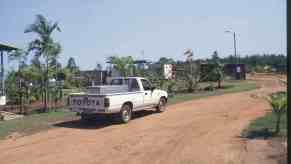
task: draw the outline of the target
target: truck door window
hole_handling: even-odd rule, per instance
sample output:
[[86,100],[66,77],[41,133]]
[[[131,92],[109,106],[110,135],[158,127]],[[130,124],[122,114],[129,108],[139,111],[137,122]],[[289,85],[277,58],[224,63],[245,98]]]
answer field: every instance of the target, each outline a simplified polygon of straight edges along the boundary
[[128,79],[113,79],[110,84],[111,85],[124,85],[128,84]]
[[142,85],[145,91],[146,90],[151,90],[151,83],[148,81],[144,79],[141,79]]
[[138,83],[136,79],[130,79],[129,86],[129,90],[132,91],[139,91],[139,88]]

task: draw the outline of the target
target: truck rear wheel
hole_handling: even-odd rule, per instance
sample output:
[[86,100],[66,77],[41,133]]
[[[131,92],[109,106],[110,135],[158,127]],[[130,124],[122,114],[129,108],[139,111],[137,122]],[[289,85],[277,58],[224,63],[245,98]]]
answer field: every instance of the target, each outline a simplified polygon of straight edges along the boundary
[[121,112],[120,110],[120,114],[119,118],[120,116],[120,121],[123,123],[127,123],[131,120],[132,114],[132,107],[128,104],[124,104],[122,107]]
[[156,111],[159,112],[164,112],[166,110],[166,106],[167,100],[163,97],[161,97],[159,101],[159,103],[157,107],[156,106]]

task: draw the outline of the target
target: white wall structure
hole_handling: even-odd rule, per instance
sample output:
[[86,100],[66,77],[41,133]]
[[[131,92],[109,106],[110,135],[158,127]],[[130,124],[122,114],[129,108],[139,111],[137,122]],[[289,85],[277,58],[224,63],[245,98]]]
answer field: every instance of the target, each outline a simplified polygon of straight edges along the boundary
[[0,96],[0,105],[6,105],[6,96]]
[[165,79],[172,79],[173,71],[172,72],[173,65],[171,64],[164,64],[163,68],[164,66],[164,75]]

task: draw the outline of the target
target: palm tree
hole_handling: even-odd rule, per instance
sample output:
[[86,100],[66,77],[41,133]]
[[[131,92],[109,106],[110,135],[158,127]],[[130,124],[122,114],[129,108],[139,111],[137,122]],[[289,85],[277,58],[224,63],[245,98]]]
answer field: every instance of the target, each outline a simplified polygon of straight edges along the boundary
[[276,123],[275,135],[276,133],[277,135],[280,131],[280,126],[281,116],[285,113],[287,112],[287,96],[286,92],[277,92],[272,94],[271,94],[269,98],[267,99],[272,108],[272,112],[274,112],[277,118]]
[[36,15],[36,19],[34,23],[29,25],[27,29],[23,32],[28,33],[33,33],[37,34],[37,38],[29,43],[29,47],[28,50],[29,52],[33,51],[35,56],[40,57],[41,57],[45,60],[46,70],[42,72],[46,73],[45,74],[45,78],[43,78],[45,85],[44,93],[45,97],[44,102],[44,111],[47,111],[48,107],[48,89],[49,69],[49,61],[57,57],[58,55],[61,51],[61,45],[53,40],[52,36],[53,32],[58,31],[60,31],[60,29],[57,22],[52,22],[47,20],[44,16],[40,15]]

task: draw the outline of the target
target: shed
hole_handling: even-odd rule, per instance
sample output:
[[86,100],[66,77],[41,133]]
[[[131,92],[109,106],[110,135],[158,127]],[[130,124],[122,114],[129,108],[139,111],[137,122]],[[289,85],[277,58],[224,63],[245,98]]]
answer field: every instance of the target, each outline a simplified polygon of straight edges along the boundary
[[225,64],[224,67],[224,72],[225,74],[233,79],[240,80],[245,80],[246,78],[246,65],[244,64]]

